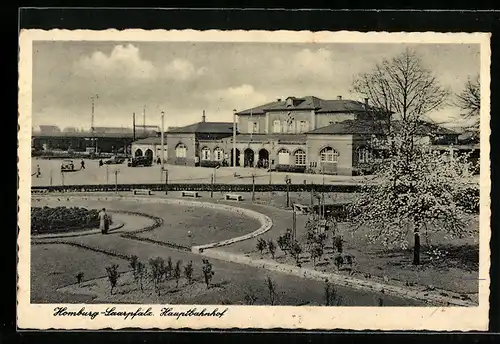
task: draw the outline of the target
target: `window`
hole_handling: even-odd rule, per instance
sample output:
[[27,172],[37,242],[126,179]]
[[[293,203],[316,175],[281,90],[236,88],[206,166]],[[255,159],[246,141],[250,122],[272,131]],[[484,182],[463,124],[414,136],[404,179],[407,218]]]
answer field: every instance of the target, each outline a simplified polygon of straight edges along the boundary
[[202,155],[201,153],[201,160],[210,160],[210,149],[207,147],[203,147],[201,151]]
[[294,133],[295,129],[294,131],[295,124],[294,126],[295,122],[292,120],[291,119],[288,123],[288,133]]
[[299,150],[296,151],[294,155],[295,155],[295,165],[305,166],[306,164],[306,154],[304,151],[299,149]]
[[372,152],[368,149],[364,147],[358,149],[358,161],[361,163],[365,163],[369,162],[372,158]]
[[302,133],[308,131],[308,122],[306,121],[300,121],[300,132]]
[[327,147],[322,150],[321,149],[320,156],[321,162],[332,163],[337,163],[339,155],[338,152],[330,147]]
[[224,154],[222,149],[218,147],[214,149],[214,159],[217,161],[219,161],[223,160]]
[[259,122],[248,122],[248,132],[251,133],[258,133],[259,128],[258,123]]
[[280,149],[282,150],[278,151],[278,164],[283,165],[289,165],[290,163],[290,155],[289,151],[285,149]]
[[179,143],[176,147],[175,150],[177,159],[178,158],[186,158],[187,154],[187,147],[183,143]]
[[279,120],[274,120],[273,125],[273,132],[276,133],[280,133],[281,131],[281,124]]

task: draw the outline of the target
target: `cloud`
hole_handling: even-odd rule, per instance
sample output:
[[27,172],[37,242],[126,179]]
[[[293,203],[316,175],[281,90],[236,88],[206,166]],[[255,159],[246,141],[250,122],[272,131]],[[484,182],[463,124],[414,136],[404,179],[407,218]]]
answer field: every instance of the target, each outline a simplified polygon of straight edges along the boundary
[[139,49],[131,44],[126,45],[116,45],[108,56],[100,51],[96,51],[90,56],[84,57],[77,62],[76,68],[78,75],[86,75],[90,74],[95,76],[110,77],[116,76],[134,79],[151,79],[157,76],[155,65],[150,61],[141,58]]
[[163,69],[164,75],[165,77],[176,80],[183,80],[183,81],[191,79],[196,76],[201,76],[206,73],[207,69],[203,67],[197,70],[194,65],[190,61],[183,59],[175,59],[166,64]]
[[283,76],[297,77],[304,76],[312,76],[316,78],[322,78],[322,79],[331,77],[334,73],[333,54],[329,50],[321,48],[316,50],[306,49],[301,50],[293,54],[288,58],[273,58],[273,66],[276,71],[280,71]]
[[262,93],[258,92],[252,85],[246,84],[242,84],[242,85],[225,88],[202,94],[202,97],[215,103],[217,103],[219,108],[231,106],[236,107],[241,110],[244,108],[258,105],[268,102],[268,97]]

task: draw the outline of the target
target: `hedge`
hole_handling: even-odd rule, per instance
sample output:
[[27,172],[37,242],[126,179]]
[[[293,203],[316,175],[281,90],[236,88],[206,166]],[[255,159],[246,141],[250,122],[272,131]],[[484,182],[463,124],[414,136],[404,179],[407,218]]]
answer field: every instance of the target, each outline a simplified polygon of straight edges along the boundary
[[306,166],[287,165],[276,165],[274,169],[278,172],[302,173],[305,173],[306,167]]
[[205,160],[201,160],[200,163],[200,167],[207,167],[214,168],[221,165],[222,164],[218,161]]

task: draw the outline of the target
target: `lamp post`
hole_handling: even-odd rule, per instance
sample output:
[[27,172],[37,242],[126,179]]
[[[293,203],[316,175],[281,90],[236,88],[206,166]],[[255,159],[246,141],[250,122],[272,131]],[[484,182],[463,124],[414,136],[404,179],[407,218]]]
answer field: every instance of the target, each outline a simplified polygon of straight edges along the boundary
[[289,190],[291,182],[291,178],[287,175],[285,176],[286,190],[286,207],[289,208],[290,206]]
[[114,171],[115,177],[115,193],[119,192],[118,191],[118,186],[117,188],[118,182],[118,177],[119,169],[117,169]]
[[92,96],[91,97],[92,106],[91,111],[91,131],[92,137],[94,141],[94,151],[96,155],[97,153],[97,140],[95,136],[94,118],[95,116],[95,100],[100,98],[99,97],[98,94],[96,94]]

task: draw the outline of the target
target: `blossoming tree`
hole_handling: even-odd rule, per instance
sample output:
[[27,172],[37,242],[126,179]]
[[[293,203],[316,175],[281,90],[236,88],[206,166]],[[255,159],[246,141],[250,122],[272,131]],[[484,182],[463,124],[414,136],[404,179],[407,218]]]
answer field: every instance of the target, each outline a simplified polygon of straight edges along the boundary
[[431,71],[425,68],[419,56],[413,51],[409,49],[399,55],[376,65],[372,72],[360,75],[355,79],[354,90],[369,98],[374,106],[370,113],[374,116],[371,121],[380,127],[382,135],[372,138],[369,143],[372,149],[377,148],[381,153],[372,161],[374,174],[363,186],[357,198],[351,206],[352,219],[357,226],[369,229],[370,240],[378,240],[387,245],[399,244],[405,249],[412,239],[414,244],[413,264],[420,265],[420,236],[435,231],[444,231],[447,235],[460,236],[471,234],[468,223],[472,209],[463,200],[471,195],[472,167],[465,156],[458,156],[449,151],[437,151],[432,145],[432,130],[426,132],[425,116],[445,104],[449,92],[440,85]]

